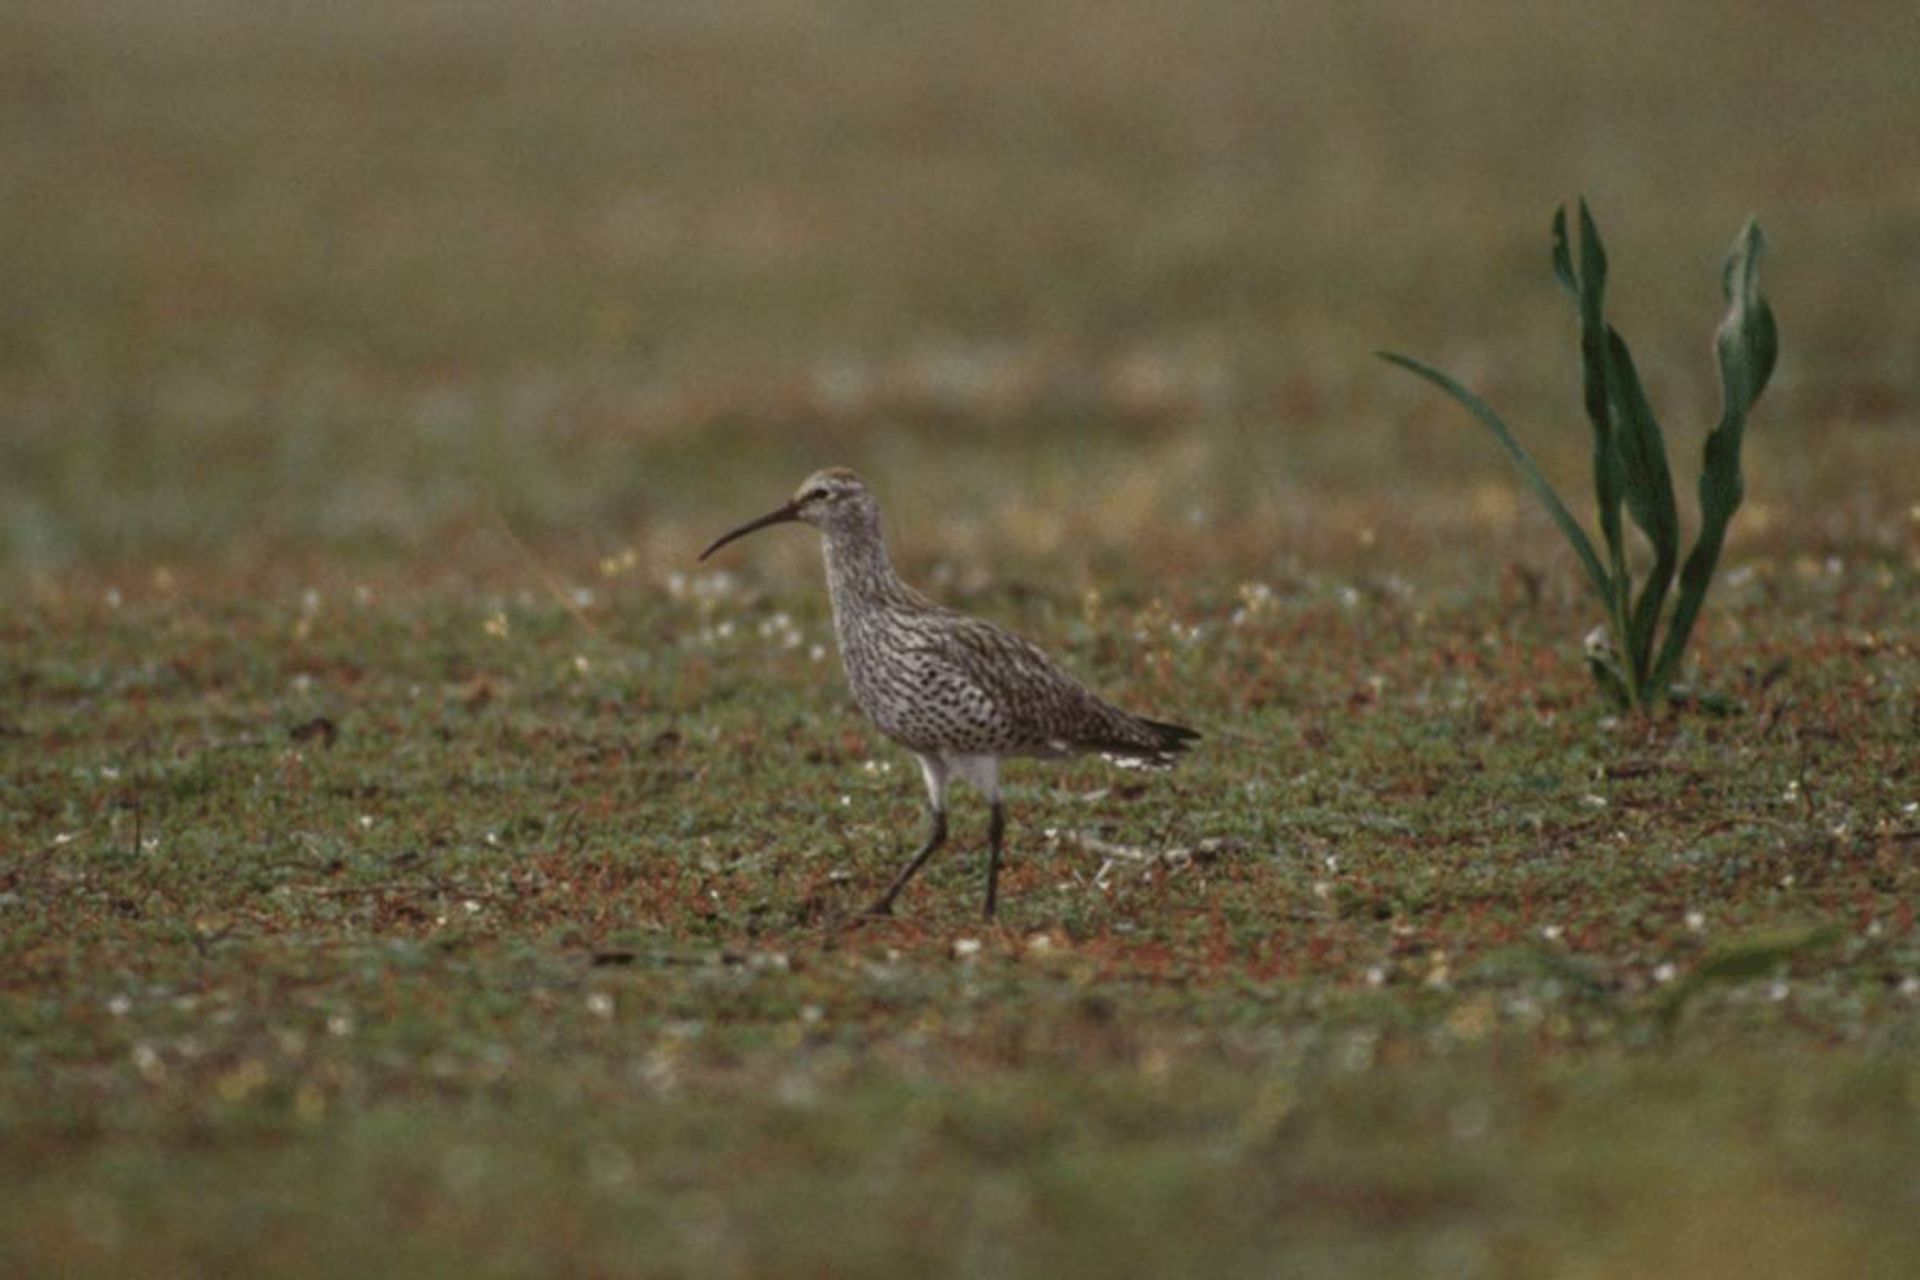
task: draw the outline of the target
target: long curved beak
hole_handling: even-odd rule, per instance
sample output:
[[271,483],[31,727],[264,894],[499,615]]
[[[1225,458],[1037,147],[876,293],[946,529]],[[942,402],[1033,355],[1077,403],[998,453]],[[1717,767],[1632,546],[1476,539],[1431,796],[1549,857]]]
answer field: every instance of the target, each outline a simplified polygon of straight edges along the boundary
[[726,544],[758,530],[776,524],[799,520],[797,504],[790,502],[781,508],[748,522],[717,539],[698,558],[703,561]]

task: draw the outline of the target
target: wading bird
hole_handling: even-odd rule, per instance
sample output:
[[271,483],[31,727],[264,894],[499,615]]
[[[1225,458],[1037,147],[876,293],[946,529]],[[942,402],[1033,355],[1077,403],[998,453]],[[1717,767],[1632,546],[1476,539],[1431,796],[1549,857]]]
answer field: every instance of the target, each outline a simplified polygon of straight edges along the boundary
[[956,777],[978,788],[991,803],[985,917],[994,917],[1006,822],[999,780],[1000,762],[1010,757],[1054,758],[1096,752],[1125,767],[1166,768],[1201,735],[1189,728],[1132,715],[1099,698],[1033,644],[991,623],[940,606],[901,581],[887,557],[878,502],[854,471],[835,467],[809,476],[787,504],[720,537],[699,557],[704,560],[727,543],[765,527],[786,522],[808,523],[822,534],[827,581],[837,639],[848,682],[860,707],[880,731],[918,756],[929,795],[932,821],[925,841],[870,911],[888,915],[898,894],[947,839],[947,787]]

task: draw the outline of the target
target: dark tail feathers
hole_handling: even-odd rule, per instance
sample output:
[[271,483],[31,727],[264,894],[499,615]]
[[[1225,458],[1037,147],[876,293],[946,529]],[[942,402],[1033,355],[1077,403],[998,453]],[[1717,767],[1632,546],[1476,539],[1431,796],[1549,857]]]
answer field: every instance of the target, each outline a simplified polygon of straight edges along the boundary
[[1191,744],[1201,739],[1202,735],[1197,731],[1181,725],[1141,718],[1141,723],[1154,732],[1159,739],[1160,750],[1174,755],[1188,750]]
[[1203,736],[1199,732],[1181,725],[1135,717],[1135,721],[1153,738],[1151,745],[1144,746],[1133,743],[1102,744],[1096,748],[1113,763],[1123,767],[1165,769],[1173,767],[1178,757]]

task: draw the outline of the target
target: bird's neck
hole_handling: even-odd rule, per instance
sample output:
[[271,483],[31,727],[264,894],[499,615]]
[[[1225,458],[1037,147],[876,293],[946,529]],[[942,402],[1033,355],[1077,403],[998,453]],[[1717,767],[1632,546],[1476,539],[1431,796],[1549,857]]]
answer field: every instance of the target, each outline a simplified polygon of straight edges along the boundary
[[910,594],[892,566],[877,522],[874,526],[845,530],[829,530],[822,542],[830,597],[837,626],[844,630],[850,617],[903,600]]

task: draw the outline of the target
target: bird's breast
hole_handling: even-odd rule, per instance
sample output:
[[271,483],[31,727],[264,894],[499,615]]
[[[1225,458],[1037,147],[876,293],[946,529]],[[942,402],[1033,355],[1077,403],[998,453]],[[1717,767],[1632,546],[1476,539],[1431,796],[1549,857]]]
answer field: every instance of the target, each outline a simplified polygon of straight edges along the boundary
[[850,687],[862,710],[883,734],[919,752],[993,752],[1004,748],[1009,723],[986,690],[907,619],[884,626],[853,620],[839,628],[843,661]]

